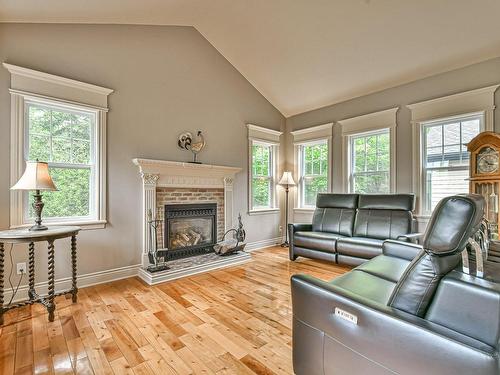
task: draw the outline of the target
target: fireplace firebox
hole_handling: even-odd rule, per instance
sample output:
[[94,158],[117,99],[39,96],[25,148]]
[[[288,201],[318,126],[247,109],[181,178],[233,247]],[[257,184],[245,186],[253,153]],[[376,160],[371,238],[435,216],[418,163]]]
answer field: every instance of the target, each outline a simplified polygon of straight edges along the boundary
[[178,259],[206,253],[213,252],[213,246],[217,241],[217,203],[201,203],[199,204],[170,204],[164,206],[164,248],[168,249],[166,252],[166,260]]

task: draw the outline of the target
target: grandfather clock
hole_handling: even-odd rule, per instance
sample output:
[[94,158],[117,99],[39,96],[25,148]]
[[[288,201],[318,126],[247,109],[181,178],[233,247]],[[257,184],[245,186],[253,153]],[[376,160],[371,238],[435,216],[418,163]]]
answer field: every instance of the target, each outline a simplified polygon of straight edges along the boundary
[[492,239],[499,240],[499,220],[500,222],[499,209],[500,175],[500,135],[493,132],[483,132],[479,134],[468,143],[467,148],[470,153],[470,176],[469,191],[472,193],[481,194],[486,199],[486,217],[490,223],[490,228],[492,235]]

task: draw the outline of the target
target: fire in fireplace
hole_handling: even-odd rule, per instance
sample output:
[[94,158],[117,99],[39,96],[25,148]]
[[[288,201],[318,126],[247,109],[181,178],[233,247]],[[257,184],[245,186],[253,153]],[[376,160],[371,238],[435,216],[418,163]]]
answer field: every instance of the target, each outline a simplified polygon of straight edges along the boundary
[[213,246],[216,242],[217,230],[217,203],[204,203],[202,204],[172,204],[163,206],[165,210],[164,219],[164,246],[167,250],[167,259],[173,259],[196,255],[213,251]]

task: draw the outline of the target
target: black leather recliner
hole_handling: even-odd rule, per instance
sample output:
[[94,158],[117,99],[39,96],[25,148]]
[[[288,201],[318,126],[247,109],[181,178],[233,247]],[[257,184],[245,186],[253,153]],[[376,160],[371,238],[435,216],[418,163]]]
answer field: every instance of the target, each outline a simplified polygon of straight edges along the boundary
[[415,203],[415,198],[413,194],[396,194],[374,195],[342,194],[322,193],[317,196],[316,207],[311,224],[289,224],[289,236],[290,240],[289,255],[291,260],[295,260],[299,256],[321,259],[355,266],[361,264],[382,253],[382,244],[385,239],[401,239],[408,240],[416,235],[412,233],[415,225],[412,213]]
[[292,277],[293,327],[293,362],[295,375],[359,374],[444,374],[478,374],[491,375],[500,373],[499,356],[500,321],[500,284],[462,273],[460,267],[461,254],[470,236],[477,231],[483,215],[484,199],[476,194],[444,198],[435,210],[426,230],[422,246],[393,240],[384,241],[382,254],[330,282],[325,282],[309,276],[297,275]]

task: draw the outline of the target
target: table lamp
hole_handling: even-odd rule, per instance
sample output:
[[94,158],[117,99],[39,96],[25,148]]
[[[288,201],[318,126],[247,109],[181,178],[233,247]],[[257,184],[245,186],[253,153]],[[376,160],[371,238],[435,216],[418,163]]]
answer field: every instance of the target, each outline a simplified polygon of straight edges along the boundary
[[285,230],[285,240],[286,241],[281,244],[282,247],[287,247],[289,246],[288,237],[288,206],[289,202],[288,199],[289,187],[295,185],[295,183],[293,179],[292,174],[290,171],[285,171],[282,177],[279,182],[279,185],[281,185],[285,187],[285,191],[286,195],[285,200],[285,223],[286,221]]
[[24,173],[15,185],[11,187],[11,190],[16,190],[35,191],[34,198],[33,207],[35,214],[35,225],[28,230],[32,231],[38,231],[47,230],[48,228],[42,225],[42,221],[41,216],[44,205],[40,191],[56,191],[57,189],[49,173],[48,163],[37,161],[27,161]]

